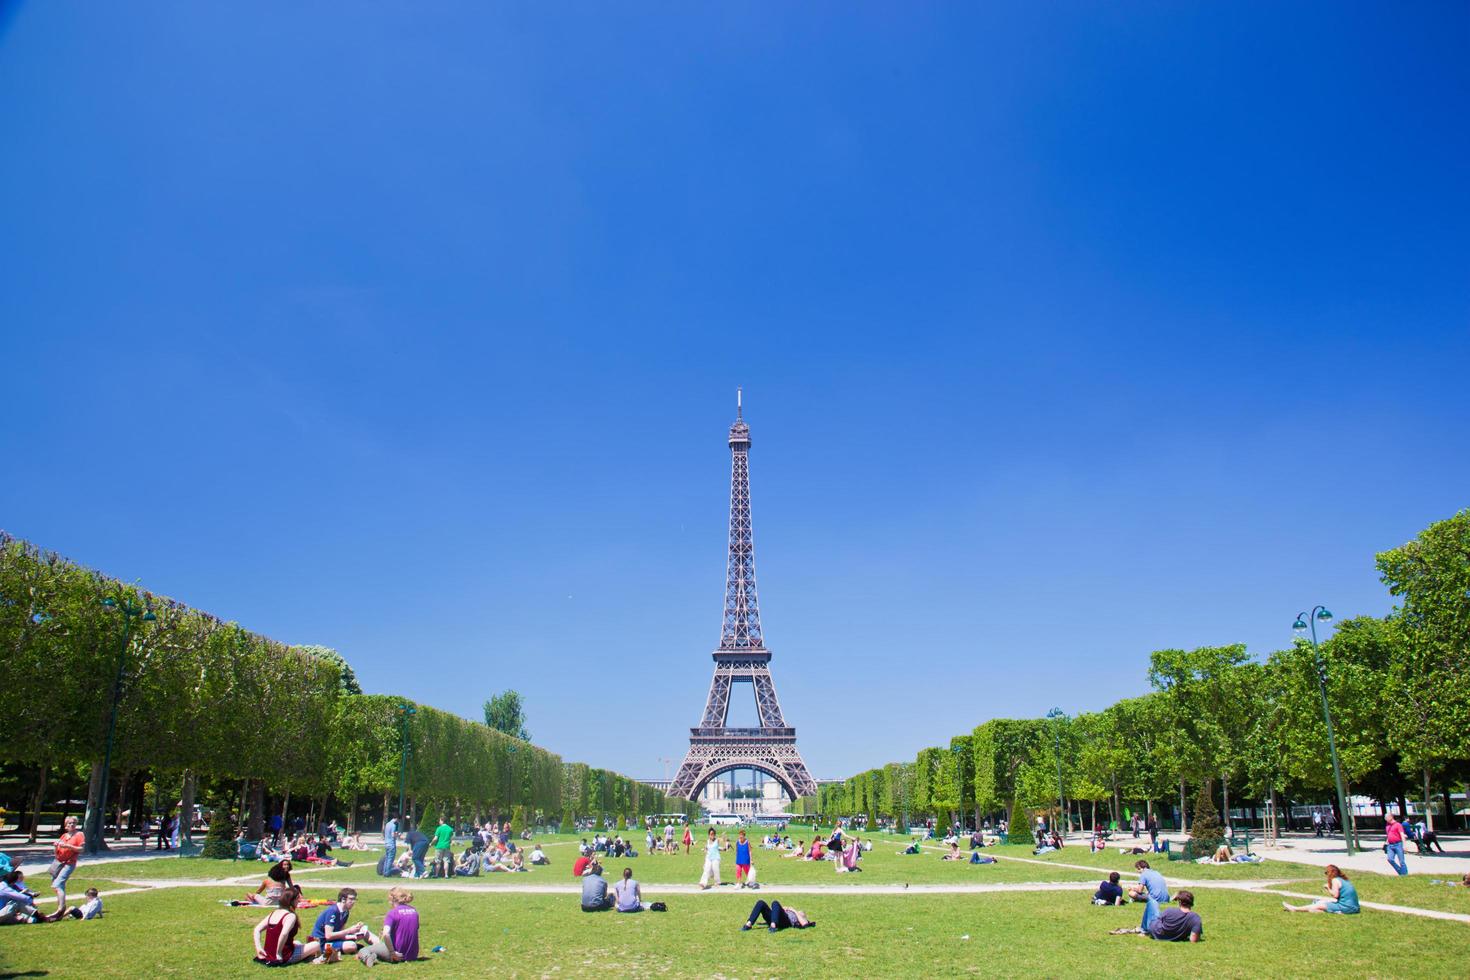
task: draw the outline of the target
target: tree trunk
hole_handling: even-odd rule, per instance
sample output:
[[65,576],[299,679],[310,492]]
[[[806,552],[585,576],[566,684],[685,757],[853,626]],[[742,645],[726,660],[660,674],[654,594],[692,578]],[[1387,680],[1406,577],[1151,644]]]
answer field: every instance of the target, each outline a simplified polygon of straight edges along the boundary
[[194,811],[196,782],[196,777],[193,770],[186,770],[182,790],[180,812],[178,818],[180,839],[182,844],[192,843],[192,827]]
[[1231,826],[1228,786],[1228,775],[1224,773],[1221,774],[1222,783],[1223,805],[1223,824],[1227,827]]
[[379,828],[386,828],[389,816],[390,793],[386,790],[383,795],[382,808],[382,821]]
[[129,797],[130,779],[130,774],[124,772],[119,781],[119,790],[113,805],[115,818],[114,840],[121,840],[125,829],[122,820],[122,812]]
[[37,840],[40,816],[43,805],[45,792],[48,782],[49,766],[43,763],[40,768],[38,784],[34,797],[27,843],[34,844]]
[[88,854],[94,854],[108,850],[105,834],[106,815],[102,807],[103,784],[101,764],[97,763],[92,766],[88,787],[85,827],[85,849]]
[[1184,779],[1181,777],[1179,782],[1180,804],[1180,824],[1179,831],[1182,833],[1188,833],[1188,822],[1186,804],[1186,791]]
[[251,840],[261,840],[264,835],[264,814],[265,800],[263,780],[257,778],[249,780],[249,811],[247,821],[247,838]]
[[289,802],[291,793],[288,787],[284,793],[281,811],[281,815],[283,830],[289,826],[288,817]]
[[1424,809],[1426,825],[1429,832],[1435,831],[1434,817],[1432,811],[1430,797],[1431,793],[1430,786],[1430,770],[1426,767],[1423,771],[1423,787]]
[[242,781],[242,788],[239,797],[239,804],[236,813],[236,824],[237,828],[244,828],[246,824],[247,808],[247,800],[251,781],[248,779]]

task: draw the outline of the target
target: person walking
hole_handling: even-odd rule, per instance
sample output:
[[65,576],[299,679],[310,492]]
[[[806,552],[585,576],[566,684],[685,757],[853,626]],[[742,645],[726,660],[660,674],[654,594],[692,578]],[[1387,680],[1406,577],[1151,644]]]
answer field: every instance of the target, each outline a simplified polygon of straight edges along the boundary
[[1153,852],[1158,852],[1159,848],[1158,842],[1159,828],[1156,816],[1150,815],[1147,821],[1146,827],[1151,840],[1151,848]]
[[1322,813],[1318,810],[1314,810],[1312,816],[1312,820],[1315,838],[1322,838],[1324,833]]
[[51,921],[59,920],[66,911],[66,883],[76,869],[79,857],[85,845],[85,836],[78,828],[78,820],[76,816],[67,816],[64,822],[62,831],[55,845],[53,866],[56,870],[52,876],[52,887],[57,897],[57,907],[51,917]]
[[690,826],[686,824],[683,837],[683,844],[686,855],[690,853],[692,847],[693,841],[692,831]]
[[443,877],[450,877],[453,873],[453,861],[451,848],[453,829],[441,813],[441,818],[434,832],[435,862],[436,871]]
[[1385,853],[1388,861],[1398,875],[1405,876],[1409,874],[1406,863],[1404,852],[1404,828],[1397,814],[1389,812],[1387,816]]
[[705,847],[705,856],[703,869],[699,883],[702,890],[708,890],[712,884],[717,886],[721,884],[720,859],[720,846],[716,836],[716,831],[711,827],[708,832],[708,837]]

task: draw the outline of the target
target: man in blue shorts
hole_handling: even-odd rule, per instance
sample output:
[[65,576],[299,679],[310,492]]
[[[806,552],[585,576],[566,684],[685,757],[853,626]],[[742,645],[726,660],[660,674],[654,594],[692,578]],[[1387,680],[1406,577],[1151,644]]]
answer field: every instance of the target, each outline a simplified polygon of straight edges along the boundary
[[335,902],[327,906],[316,919],[310,936],[320,944],[323,954],[329,960],[336,960],[339,956],[330,954],[328,950],[335,950],[337,954],[345,953],[349,955],[355,954],[359,948],[366,948],[377,942],[363,922],[348,928],[348,915],[357,902],[357,892],[351,888],[341,888]]

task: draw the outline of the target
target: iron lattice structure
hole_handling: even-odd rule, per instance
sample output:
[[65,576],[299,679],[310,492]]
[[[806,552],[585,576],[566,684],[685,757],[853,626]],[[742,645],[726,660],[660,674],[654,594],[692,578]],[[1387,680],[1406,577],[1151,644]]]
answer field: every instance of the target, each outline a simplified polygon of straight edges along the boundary
[[[735,769],[751,769],[764,772],[779,782],[792,799],[816,794],[816,785],[796,747],[796,729],[786,725],[769,668],[770,652],[764,647],[756,587],[748,463],[750,432],[737,394],[737,419],[730,429],[728,441],[732,456],[727,582],[720,645],[713,655],[714,673],[701,723],[691,730],[691,744],[669,791],[673,795],[694,800],[711,779]],[[759,728],[734,728],[726,726],[733,686],[749,683],[754,691]]]

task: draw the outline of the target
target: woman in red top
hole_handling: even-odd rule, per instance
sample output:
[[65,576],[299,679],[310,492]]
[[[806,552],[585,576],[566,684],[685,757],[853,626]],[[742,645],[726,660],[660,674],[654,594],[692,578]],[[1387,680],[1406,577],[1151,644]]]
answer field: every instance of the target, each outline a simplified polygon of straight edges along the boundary
[[74,816],[68,816],[64,822],[63,829],[54,848],[54,855],[57,866],[57,872],[52,879],[52,885],[57,897],[57,908],[49,920],[58,922],[66,910],[66,884],[72,874],[76,869],[79,856],[85,846],[85,835],[78,830],[78,819]]
[[690,827],[686,825],[683,837],[683,846],[684,844],[686,854],[690,853],[693,841],[692,833]]
[[313,941],[304,944],[294,941],[300,925],[299,919],[295,911],[300,897],[300,886],[290,885],[283,890],[278,908],[272,912],[255,927],[253,935],[257,961],[269,966],[283,966],[290,965],[315,956],[320,952],[320,944]]

